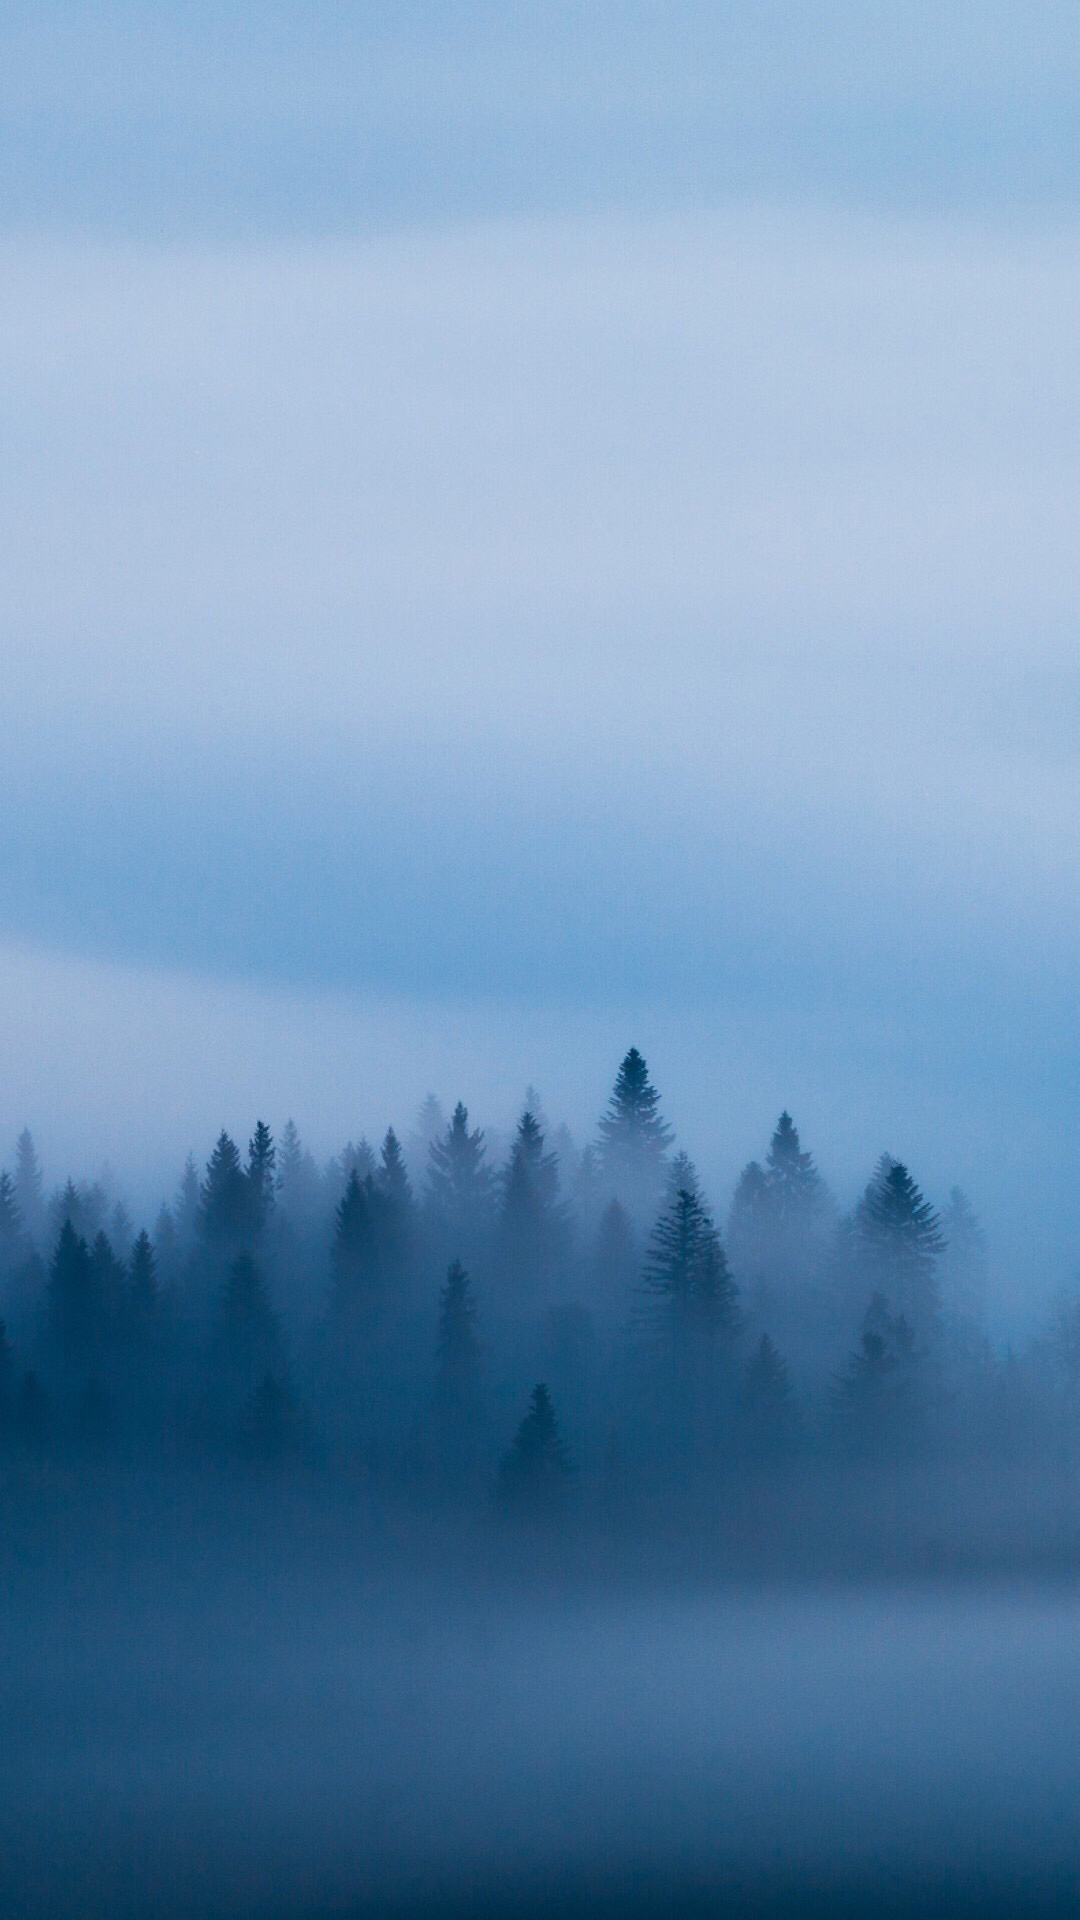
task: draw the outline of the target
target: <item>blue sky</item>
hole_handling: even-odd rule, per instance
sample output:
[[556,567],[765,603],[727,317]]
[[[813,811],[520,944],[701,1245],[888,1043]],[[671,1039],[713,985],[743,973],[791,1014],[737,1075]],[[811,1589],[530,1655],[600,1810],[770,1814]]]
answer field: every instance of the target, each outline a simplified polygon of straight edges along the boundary
[[7,7],[0,28],[0,626],[6,711],[0,949],[6,1069],[0,1125],[34,1124],[57,1175],[98,1141],[141,1179],[220,1124],[296,1113],[318,1143],[408,1117],[430,1085],[506,1121],[529,1078],[584,1131],[629,1040],[641,1043],[718,1196],[788,1103],[845,1195],[883,1147],[907,1156],[937,1195],[959,1177],[995,1226],[1011,1286],[1068,1278],[1078,1226],[1066,1119],[1075,1106],[1077,581],[1080,20],[1071,6],[825,4],[818,6]]

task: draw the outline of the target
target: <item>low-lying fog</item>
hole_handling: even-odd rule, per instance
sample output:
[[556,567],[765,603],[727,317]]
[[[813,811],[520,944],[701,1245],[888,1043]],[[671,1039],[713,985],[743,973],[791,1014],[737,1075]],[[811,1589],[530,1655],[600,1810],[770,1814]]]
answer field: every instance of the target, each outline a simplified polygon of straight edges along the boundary
[[604,1581],[562,1572],[558,1544],[479,1575],[402,1565],[394,1538],[382,1536],[333,1571],[250,1538],[236,1561],[216,1544],[209,1567],[157,1546],[80,1575],[24,1565],[6,1624],[1,1687],[4,1734],[0,1811],[7,1912],[95,1915],[486,1910],[682,1911],[724,1890],[750,1904],[932,1908],[958,1895],[1022,1912],[1061,1899],[1080,1873],[1079,1608],[1073,1587],[715,1586],[683,1575]]

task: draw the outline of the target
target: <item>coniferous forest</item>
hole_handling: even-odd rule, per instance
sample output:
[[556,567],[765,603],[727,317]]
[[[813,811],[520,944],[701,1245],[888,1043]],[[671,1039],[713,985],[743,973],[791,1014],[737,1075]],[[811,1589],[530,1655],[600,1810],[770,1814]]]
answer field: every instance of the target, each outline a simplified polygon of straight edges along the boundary
[[[277,1139],[259,1119],[245,1147],[222,1131],[201,1166],[191,1155],[155,1219],[132,1219],[121,1194],[102,1180],[47,1183],[29,1130],[0,1180],[0,1415],[9,1486],[25,1499],[37,1483],[76,1485],[80,1475],[177,1473],[195,1488],[240,1473],[250,1486],[333,1489],[413,1515],[541,1525],[580,1535],[641,1537],[676,1525],[719,1550],[813,1559],[863,1550],[914,1559],[1072,1554],[1080,1539],[1056,1502],[1080,1465],[1080,1296],[1059,1298],[1028,1351],[1001,1351],[987,1332],[987,1244],[974,1207],[957,1187],[935,1206],[906,1163],[881,1152],[854,1207],[843,1212],[791,1114],[781,1113],[761,1156],[748,1161],[722,1214],[669,1125],[642,1053],[630,1048],[590,1142],[550,1124],[532,1090],[507,1152],[497,1157],[462,1102],[448,1116],[432,1095],[404,1140],[390,1126],[377,1147],[360,1138],[320,1167],[290,1120]],[[884,1515],[864,1489],[884,1481],[911,1494]],[[807,1528],[809,1484],[824,1489],[818,1526]]]

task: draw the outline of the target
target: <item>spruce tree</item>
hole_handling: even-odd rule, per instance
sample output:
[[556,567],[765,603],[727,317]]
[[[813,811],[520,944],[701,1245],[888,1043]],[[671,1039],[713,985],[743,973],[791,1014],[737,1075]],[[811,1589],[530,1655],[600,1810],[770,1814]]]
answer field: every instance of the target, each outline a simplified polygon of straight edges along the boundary
[[14,1183],[16,1201],[25,1231],[32,1244],[45,1253],[46,1218],[43,1181],[34,1141],[29,1129],[24,1128],[17,1141]]
[[449,1486],[471,1477],[478,1466],[483,1429],[480,1383],[481,1351],[477,1331],[477,1309],[468,1274],[458,1260],[450,1264],[440,1296],[437,1339],[435,1380],[432,1402],[432,1449],[436,1479]]
[[262,1235],[269,1224],[274,1209],[276,1189],[276,1149],[270,1129],[260,1120],[249,1143],[246,1176],[251,1231],[256,1239]]
[[17,1202],[15,1184],[9,1173],[3,1170],[0,1174],[0,1278],[8,1282],[25,1259],[28,1251],[22,1216]]
[[268,1372],[279,1378],[286,1371],[280,1327],[272,1307],[261,1270],[249,1253],[240,1253],[229,1265],[223,1286],[215,1337],[214,1356],[216,1381],[230,1399],[249,1399],[259,1382]]
[[789,1448],[796,1436],[798,1424],[797,1408],[787,1365],[768,1334],[763,1331],[748,1364],[745,1377],[744,1408],[745,1431],[751,1452],[766,1455]]
[[179,1185],[173,1214],[175,1226],[178,1257],[182,1261],[191,1253],[199,1233],[201,1200],[199,1175],[194,1155],[189,1151]]
[[608,1192],[621,1200],[635,1219],[651,1214],[663,1189],[666,1155],[673,1136],[659,1112],[659,1095],[649,1078],[646,1062],[636,1047],[630,1049],[620,1066],[607,1111],[599,1122],[599,1152],[601,1175]]
[[572,1471],[566,1449],[559,1434],[555,1411],[547,1386],[541,1383],[533,1389],[529,1409],[500,1465],[496,1491],[498,1502],[506,1512],[525,1517],[548,1517],[558,1512],[566,1504]]
[[520,1120],[507,1167],[501,1178],[502,1194],[499,1222],[499,1264],[511,1289],[525,1299],[542,1281],[550,1281],[563,1263],[567,1249],[567,1219],[559,1198],[559,1176],[556,1155],[545,1151],[545,1137],[534,1115],[526,1110]]
[[156,1323],[160,1303],[155,1252],[148,1234],[145,1229],[139,1233],[132,1250],[129,1264],[128,1287],[129,1313],[134,1328],[139,1336],[147,1336]]
[[699,1194],[684,1185],[675,1194],[656,1222],[644,1267],[644,1290],[663,1304],[671,1324],[706,1331],[734,1333],[739,1321],[738,1294],[712,1219]]
[[440,1243],[452,1256],[465,1258],[482,1249],[486,1231],[491,1182],[482,1130],[469,1128],[468,1110],[458,1101],[443,1138],[431,1141],[427,1172],[427,1203],[429,1218]]
[[200,1235],[212,1252],[232,1253],[249,1238],[251,1225],[250,1190],[237,1147],[224,1129],[219,1136],[208,1164],[200,1194],[198,1220]]
[[906,1166],[886,1155],[882,1158],[857,1210],[855,1227],[859,1253],[868,1282],[891,1301],[896,1311],[904,1313],[920,1339],[933,1338],[939,1327],[939,1300],[936,1277],[938,1262],[946,1244],[936,1212],[924,1198]]
[[91,1369],[100,1357],[104,1320],[103,1304],[95,1288],[95,1272],[85,1240],[78,1234],[69,1217],[62,1226],[49,1270],[48,1297],[48,1325],[51,1343],[63,1368]]

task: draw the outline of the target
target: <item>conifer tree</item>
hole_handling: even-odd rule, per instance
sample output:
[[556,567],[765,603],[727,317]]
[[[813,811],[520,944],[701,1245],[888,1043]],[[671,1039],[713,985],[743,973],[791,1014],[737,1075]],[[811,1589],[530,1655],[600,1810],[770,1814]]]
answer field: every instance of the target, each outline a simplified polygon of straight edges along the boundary
[[621,1200],[635,1220],[651,1214],[663,1189],[666,1154],[673,1136],[659,1112],[659,1094],[650,1081],[645,1060],[635,1047],[630,1049],[620,1066],[607,1111],[599,1123],[599,1152],[602,1177],[608,1192]]
[[529,1409],[500,1465],[497,1486],[497,1499],[505,1511],[521,1516],[546,1517],[556,1513],[566,1504],[572,1471],[566,1449],[559,1433],[554,1407],[547,1386],[541,1383],[533,1389]]
[[103,1304],[95,1289],[95,1272],[85,1240],[78,1234],[68,1217],[61,1229],[49,1271],[48,1322],[50,1337],[56,1355],[64,1367],[92,1368],[99,1360],[102,1337]]
[[380,1152],[380,1162],[374,1182],[376,1231],[379,1242],[379,1263],[385,1287],[399,1290],[407,1270],[414,1228],[414,1201],[402,1150],[394,1130],[388,1127]]
[[455,1256],[464,1257],[483,1245],[491,1185],[482,1130],[469,1128],[467,1109],[459,1100],[443,1137],[432,1141],[429,1152],[427,1175],[428,1212],[441,1244]]
[[229,1265],[223,1286],[215,1342],[214,1356],[217,1379],[229,1397],[244,1400],[252,1395],[258,1382],[268,1373],[280,1378],[285,1372],[284,1349],[277,1319],[270,1302],[263,1275],[250,1253],[240,1253]]
[[379,1243],[376,1190],[370,1174],[363,1181],[354,1170],[349,1175],[344,1194],[337,1208],[331,1250],[331,1273],[330,1326],[339,1338],[371,1327],[380,1299]]
[[157,1270],[165,1287],[175,1286],[179,1271],[179,1258],[178,1237],[174,1217],[167,1204],[163,1199],[155,1222],[152,1246]]
[[25,1259],[28,1251],[21,1212],[18,1206],[14,1181],[8,1172],[4,1171],[0,1173],[0,1278],[7,1282]]
[[759,1455],[768,1455],[788,1448],[796,1437],[798,1422],[797,1408],[787,1365],[767,1333],[762,1333],[748,1364],[745,1378],[744,1413],[746,1434],[752,1452]]
[[684,1186],[677,1191],[656,1222],[644,1269],[644,1289],[664,1304],[671,1325],[717,1332],[734,1332],[739,1324],[738,1291],[728,1270],[726,1259],[712,1219],[698,1193]]
[[932,1338],[938,1330],[939,1306],[936,1271],[945,1243],[936,1212],[924,1198],[906,1166],[886,1155],[882,1158],[857,1210],[855,1227],[860,1257],[872,1285],[894,1303],[922,1339]]
[[630,1308],[640,1269],[638,1243],[626,1210],[618,1200],[612,1199],[604,1210],[598,1226],[592,1256],[592,1290],[612,1318],[624,1320]]
[[458,1260],[450,1264],[440,1297],[434,1387],[432,1403],[432,1440],[436,1477],[446,1486],[469,1478],[477,1470],[484,1427],[480,1390],[481,1349],[477,1333],[477,1309],[468,1274]]
[[274,1208],[276,1189],[276,1149],[270,1129],[260,1120],[249,1143],[246,1176],[251,1229],[255,1238],[260,1238],[268,1225]]
[[24,1128],[17,1141],[14,1183],[16,1201],[25,1231],[32,1244],[45,1253],[46,1216],[43,1181],[35,1145],[30,1130]]
[[200,1194],[198,1224],[202,1239],[211,1250],[223,1253],[233,1252],[249,1237],[251,1218],[249,1200],[250,1190],[237,1147],[224,1129],[219,1136],[208,1164]]
[[189,1255],[196,1242],[199,1231],[201,1197],[198,1171],[194,1155],[189,1151],[178,1189],[173,1218],[175,1225],[178,1257],[182,1261]]
[[157,1319],[160,1302],[155,1251],[148,1234],[144,1228],[137,1237],[130,1257],[128,1285],[130,1316],[136,1332],[141,1336],[149,1333]]
[[520,1120],[507,1167],[503,1173],[499,1228],[500,1265],[511,1287],[526,1296],[542,1280],[550,1279],[564,1260],[567,1247],[567,1219],[559,1200],[559,1177],[556,1156],[545,1151],[545,1137],[534,1115],[526,1110]]

